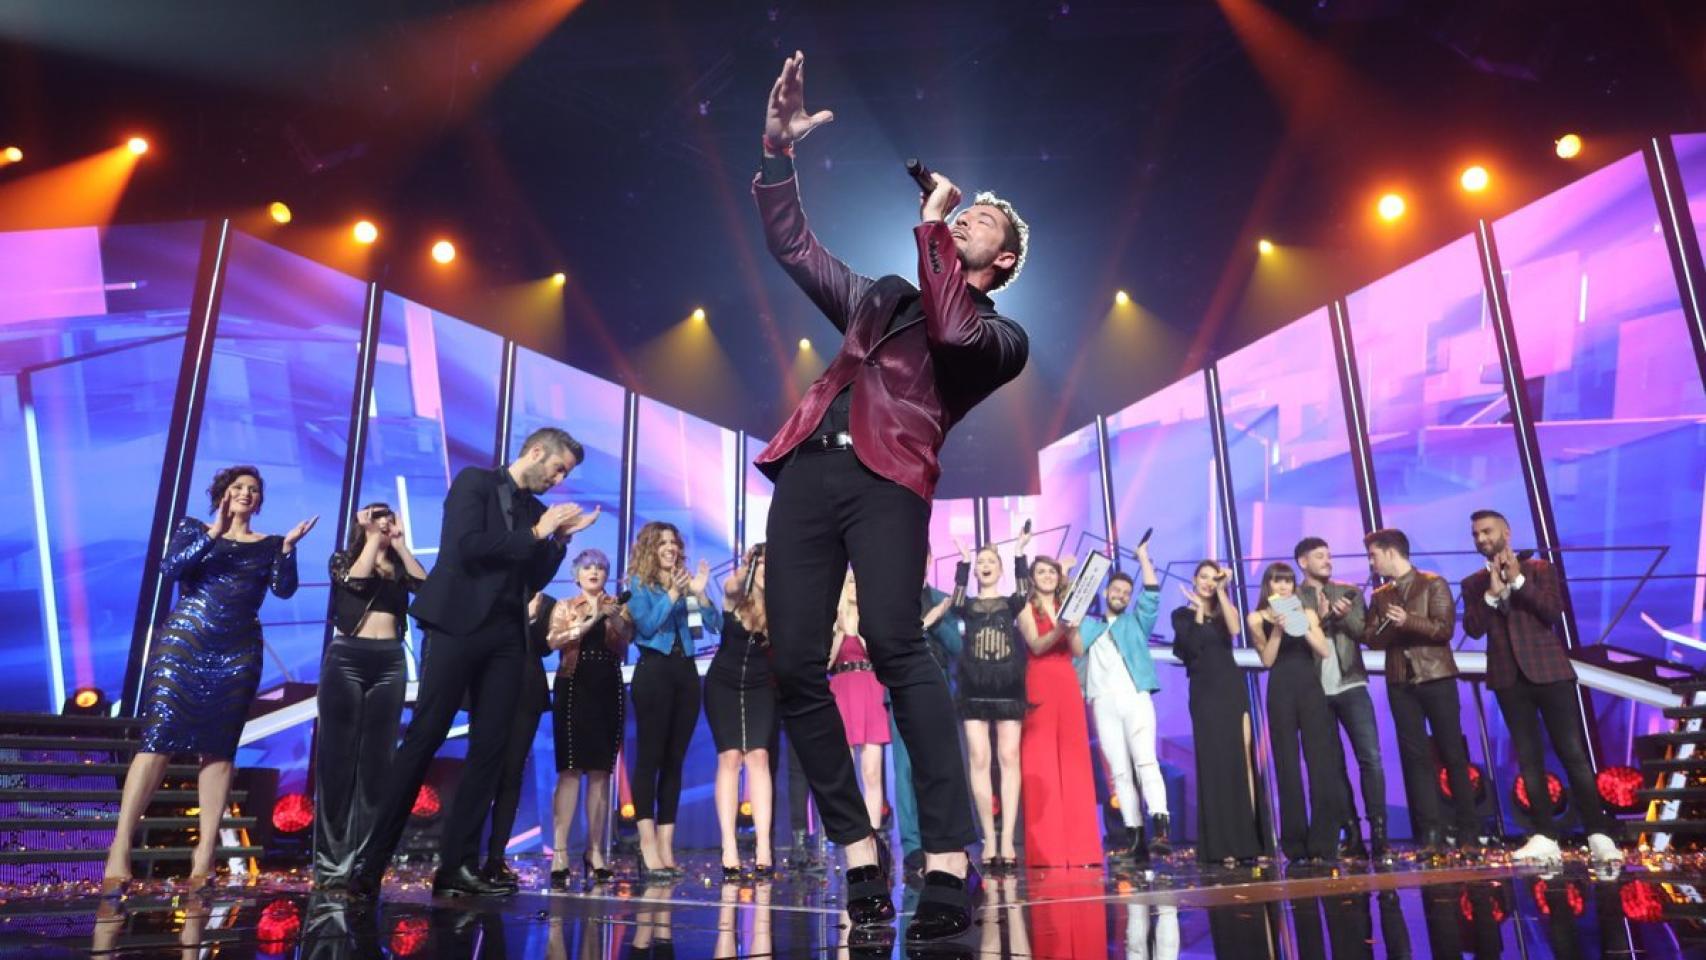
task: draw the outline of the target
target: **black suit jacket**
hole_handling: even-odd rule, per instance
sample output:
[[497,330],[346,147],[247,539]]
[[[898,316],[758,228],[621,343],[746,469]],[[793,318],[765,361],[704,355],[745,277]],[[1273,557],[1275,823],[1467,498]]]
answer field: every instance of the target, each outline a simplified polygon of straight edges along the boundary
[[[517,598],[524,611],[516,626],[523,629],[526,600],[550,582],[565,557],[566,547],[550,538],[536,540],[531,529],[546,509],[534,495],[505,484],[502,469],[467,468],[457,475],[445,500],[439,552],[436,562],[410,608],[410,613],[428,628],[451,634],[470,634],[487,620],[512,571],[521,570],[527,592]],[[519,499],[512,514],[511,499]]]

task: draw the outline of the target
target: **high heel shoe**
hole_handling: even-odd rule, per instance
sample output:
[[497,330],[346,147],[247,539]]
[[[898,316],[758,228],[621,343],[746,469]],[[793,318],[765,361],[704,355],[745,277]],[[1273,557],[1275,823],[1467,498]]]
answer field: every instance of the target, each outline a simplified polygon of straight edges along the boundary
[[588,882],[595,884],[607,884],[614,878],[614,872],[607,867],[594,868],[591,861],[590,852],[583,852],[582,862],[584,871],[584,876]]
[[776,872],[775,864],[765,863],[755,863],[752,873],[755,878],[766,881],[774,879]]
[[896,915],[891,895],[892,855],[885,844],[873,835],[877,852],[876,862],[866,866],[849,868],[846,873],[848,915],[855,927],[891,923]]
[[666,884],[672,882],[677,878],[664,867],[653,868],[646,864],[643,850],[636,847],[634,857],[636,871],[643,883],[650,885],[655,884]]
[[731,867],[724,864],[721,868],[722,872],[722,878],[724,883],[737,883],[744,877],[744,869],[739,865]]
[[567,890],[572,873],[571,868],[554,868],[549,871],[549,888],[555,890]]

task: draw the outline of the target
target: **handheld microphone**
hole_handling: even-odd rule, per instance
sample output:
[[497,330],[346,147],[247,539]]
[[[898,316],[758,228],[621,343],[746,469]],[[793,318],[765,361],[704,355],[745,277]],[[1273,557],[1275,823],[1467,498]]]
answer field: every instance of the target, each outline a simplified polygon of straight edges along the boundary
[[742,598],[751,597],[755,586],[756,576],[758,566],[756,562],[751,562],[748,566],[744,579],[742,590]]
[[1145,530],[1145,531],[1138,542],[1137,547],[1142,547],[1148,543],[1154,531],[1152,527]]
[[1026,519],[1023,524],[1021,532],[1024,534],[1030,534],[1032,531],[1032,519]]
[[623,590],[617,595],[616,599],[617,605],[626,605],[630,602],[632,595],[631,590]]
[[935,185],[933,178],[933,173],[916,158],[909,158],[905,164],[907,173],[919,187],[923,193],[927,195],[934,191]]

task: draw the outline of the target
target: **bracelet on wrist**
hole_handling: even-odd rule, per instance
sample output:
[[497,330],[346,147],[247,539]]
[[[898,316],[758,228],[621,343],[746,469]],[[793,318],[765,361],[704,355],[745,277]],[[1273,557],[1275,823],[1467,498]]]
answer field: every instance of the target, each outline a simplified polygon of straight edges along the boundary
[[792,142],[784,142],[776,140],[766,134],[761,136],[761,141],[764,152],[770,156],[779,158],[783,157],[794,158],[794,148]]

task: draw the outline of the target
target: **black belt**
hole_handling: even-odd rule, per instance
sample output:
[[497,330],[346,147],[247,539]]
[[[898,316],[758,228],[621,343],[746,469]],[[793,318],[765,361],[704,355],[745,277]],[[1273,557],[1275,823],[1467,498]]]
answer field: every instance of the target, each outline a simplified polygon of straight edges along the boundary
[[832,676],[850,672],[865,672],[874,670],[872,662],[868,661],[849,661],[833,665],[829,671]]
[[833,452],[853,449],[853,439],[850,433],[842,431],[834,433],[815,435],[801,442],[794,450],[794,454],[819,453]]

